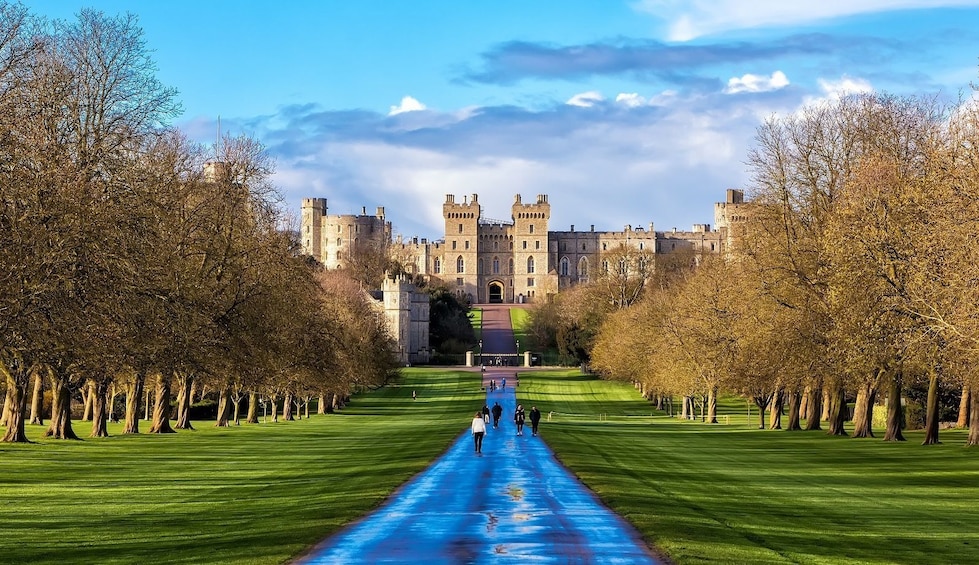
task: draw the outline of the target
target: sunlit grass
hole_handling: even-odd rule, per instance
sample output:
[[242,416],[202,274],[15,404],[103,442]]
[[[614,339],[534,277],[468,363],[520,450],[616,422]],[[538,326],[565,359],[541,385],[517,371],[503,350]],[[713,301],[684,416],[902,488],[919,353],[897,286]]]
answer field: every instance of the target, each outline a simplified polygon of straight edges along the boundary
[[511,308],[509,312],[515,340],[522,342],[521,350],[525,350],[533,348],[534,344],[532,344],[530,331],[531,317],[529,309],[523,308]]
[[630,385],[593,380],[569,371],[522,374],[518,394],[523,404],[536,404],[544,413],[555,412],[541,427],[542,435],[563,462],[620,514],[636,525],[646,539],[681,563],[979,563],[979,452],[964,448],[965,431],[942,431],[944,445],[921,447],[921,432],[905,432],[910,441],[898,443],[826,436],[825,432],[792,432],[757,429],[756,412],[749,421],[744,402],[729,398],[720,408],[731,424],[711,425],[650,414],[650,408]]
[[[1,563],[243,563],[270,564],[288,561],[345,524],[378,506],[395,488],[422,470],[466,429],[471,413],[484,402],[476,373],[414,369],[407,369],[397,385],[359,396],[342,412],[299,421],[216,429],[211,422],[196,422],[197,430],[162,436],[120,436],[80,441],[43,440],[31,445],[0,444],[0,506],[3,510],[0,556]],[[44,428],[29,425],[28,437],[41,438]],[[76,430],[84,432],[89,423],[75,422]],[[122,425],[110,424],[110,433],[119,434]],[[419,397],[411,401],[412,389]]]

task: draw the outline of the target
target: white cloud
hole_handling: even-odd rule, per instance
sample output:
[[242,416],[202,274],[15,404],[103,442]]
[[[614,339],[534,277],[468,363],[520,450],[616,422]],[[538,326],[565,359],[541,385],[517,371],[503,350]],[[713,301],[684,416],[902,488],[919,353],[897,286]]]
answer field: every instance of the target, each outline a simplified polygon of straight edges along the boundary
[[647,102],[645,98],[636,93],[621,93],[616,96],[615,101],[628,107],[638,107],[646,104]]
[[701,36],[747,28],[789,26],[841,17],[877,12],[916,9],[979,5],[979,0],[821,0],[817,2],[775,0],[658,0],[637,0],[632,6],[638,11],[648,13],[666,22],[668,29],[668,39],[675,41],[687,41]]
[[582,107],[591,107],[598,103],[603,102],[605,99],[603,95],[596,91],[589,91],[574,95],[565,103],[568,105]]
[[762,92],[780,89],[789,85],[789,81],[785,74],[781,71],[776,71],[770,76],[766,76],[751,74],[746,74],[741,77],[733,77],[729,79],[725,91],[727,93],[732,94],[744,92]]
[[388,115],[394,115],[407,112],[418,111],[427,109],[427,107],[416,99],[410,96],[406,96],[402,98],[401,103],[397,106],[391,106],[390,111]]

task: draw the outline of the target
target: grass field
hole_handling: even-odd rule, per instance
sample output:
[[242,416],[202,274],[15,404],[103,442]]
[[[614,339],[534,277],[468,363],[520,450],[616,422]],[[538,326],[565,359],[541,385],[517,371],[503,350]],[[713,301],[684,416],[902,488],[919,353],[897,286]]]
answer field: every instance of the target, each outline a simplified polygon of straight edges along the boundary
[[482,309],[478,308],[471,308],[468,315],[476,340],[482,340]]
[[513,330],[514,339],[521,343],[521,350],[525,350],[532,349],[535,345],[532,341],[530,330],[531,317],[529,309],[523,308],[510,308],[511,325]]
[[[212,422],[197,422],[197,430],[162,436],[119,436],[81,441],[42,440],[32,445],[0,444],[0,563],[217,563],[268,564],[285,562],[347,523],[380,504],[395,488],[423,469],[466,428],[471,415],[484,401],[475,372],[407,370],[398,385],[358,397],[339,414],[316,416],[308,420],[215,429]],[[34,440],[44,433],[40,426],[29,426],[28,435]],[[78,432],[86,431],[90,423],[75,422]],[[110,433],[119,433],[121,425],[110,425]],[[418,391],[418,401],[411,402],[411,390]]]
[[979,563],[979,451],[964,448],[965,431],[943,431],[943,445],[923,447],[921,432],[907,432],[907,443],[886,443],[878,439],[835,438],[819,432],[758,431],[755,417],[748,421],[744,402],[731,399],[720,407],[730,425],[711,425],[650,415],[650,408],[629,385],[599,381],[569,371],[523,373],[518,394],[523,405],[536,404],[544,413],[555,412],[541,427],[542,435],[564,463],[605,500],[608,505],[637,526],[646,539],[680,563]]
[[[164,436],[118,436],[74,442],[44,440],[32,445],[0,444],[0,506],[3,510],[0,558],[1,563],[280,563],[290,560],[330,533],[379,505],[393,489],[424,468],[466,428],[471,412],[484,403],[475,372],[411,368],[395,386],[358,396],[343,412],[307,420],[216,429],[201,421],[197,430]],[[728,399],[720,405],[722,425],[676,420],[654,413],[631,386],[597,380],[571,371],[523,372],[518,392],[521,403],[537,405],[546,416],[540,431],[564,463],[657,547],[679,563],[979,563],[979,451],[963,448],[964,431],[943,431],[943,445],[923,447],[920,432],[908,432],[906,444],[830,437],[821,432],[758,431],[755,413],[749,421],[743,400]],[[44,429],[31,426],[29,437],[39,438]]]

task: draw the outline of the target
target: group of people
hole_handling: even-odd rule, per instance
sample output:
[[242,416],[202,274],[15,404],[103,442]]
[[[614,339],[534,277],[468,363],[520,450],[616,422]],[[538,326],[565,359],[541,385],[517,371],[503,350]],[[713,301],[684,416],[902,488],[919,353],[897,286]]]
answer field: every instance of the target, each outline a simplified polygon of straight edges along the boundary
[[[493,420],[493,428],[497,430],[503,411],[502,407],[497,401],[492,408],[485,404],[481,411],[476,412],[471,425],[471,433],[473,437],[475,452],[481,454],[483,440],[485,436],[491,415]],[[522,435],[526,418],[525,409],[519,404],[514,413],[513,419],[516,427],[516,435]],[[532,406],[529,416],[533,436],[537,437],[541,414],[536,406]]]
[[[497,383],[495,379],[491,379],[489,382],[489,388],[491,392],[497,390]],[[502,378],[499,387],[501,390],[505,390],[506,384],[506,378]]]

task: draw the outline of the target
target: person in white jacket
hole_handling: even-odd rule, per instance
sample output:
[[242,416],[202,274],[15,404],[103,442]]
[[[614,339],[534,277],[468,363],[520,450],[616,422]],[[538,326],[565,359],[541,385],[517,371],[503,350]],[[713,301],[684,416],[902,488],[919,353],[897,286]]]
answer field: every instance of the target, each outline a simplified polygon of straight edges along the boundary
[[477,454],[481,454],[482,441],[486,431],[486,424],[481,411],[477,411],[473,419],[471,426],[471,432],[473,436],[475,451]]

